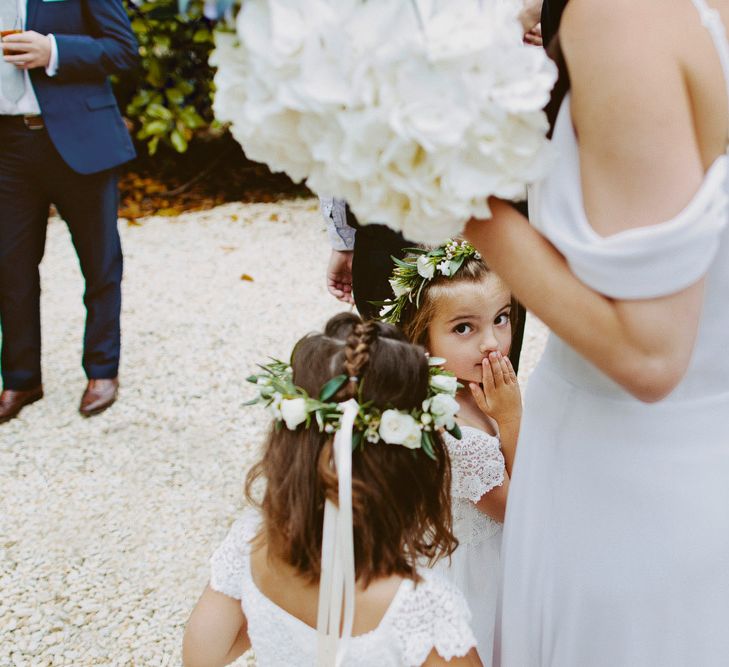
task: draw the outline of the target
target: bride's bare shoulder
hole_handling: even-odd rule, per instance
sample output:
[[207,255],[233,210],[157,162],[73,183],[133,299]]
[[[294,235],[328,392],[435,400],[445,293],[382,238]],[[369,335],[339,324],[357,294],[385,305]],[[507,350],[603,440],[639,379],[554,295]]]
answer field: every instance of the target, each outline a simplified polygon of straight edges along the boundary
[[[698,28],[701,24],[697,10],[691,0],[683,0],[679,2],[665,2],[665,0],[609,0],[570,0],[565,9],[560,29],[562,42],[579,49],[583,42],[603,43],[607,49],[625,50],[624,40],[647,43],[655,41],[664,42],[680,35],[686,38],[686,29],[692,26]],[[709,5],[720,10],[729,12],[729,0],[710,0]]]
[[570,0],[565,10],[560,31],[560,41],[570,75],[575,96],[580,98],[583,91],[593,97],[596,84],[615,95],[613,85],[622,89],[627,96],[643,90],[646,82],[652,80],[656,82],[655,88],[663,88],[666,94],[673,94],[682,85],[681,62],[677,45],[686,40],[686,24],[692,22],[700,26],[699,15],[690,0],[667,3],[663,0]]

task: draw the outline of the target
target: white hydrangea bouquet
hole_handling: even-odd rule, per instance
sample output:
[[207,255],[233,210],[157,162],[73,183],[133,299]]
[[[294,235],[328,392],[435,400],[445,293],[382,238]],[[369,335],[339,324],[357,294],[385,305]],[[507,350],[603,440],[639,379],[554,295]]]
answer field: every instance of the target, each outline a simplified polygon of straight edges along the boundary
[[486,197],[523,198],[526,185],[542,178],[548,165],[547,119],[542,111],[556,78],[556,69],[542,49],[523,45],[516,0],[245,0],[237,18],[237,35],[220,35],[212,62],[217,66],[215,112],[218,119],[227,123],[249,158],[266,163],[272,170],[285,172],[295,181],[305,180],[313,192],[345,198],[360,221],[384,223],[415,242],[438,243],[458,234],[471,216],[490,217]]

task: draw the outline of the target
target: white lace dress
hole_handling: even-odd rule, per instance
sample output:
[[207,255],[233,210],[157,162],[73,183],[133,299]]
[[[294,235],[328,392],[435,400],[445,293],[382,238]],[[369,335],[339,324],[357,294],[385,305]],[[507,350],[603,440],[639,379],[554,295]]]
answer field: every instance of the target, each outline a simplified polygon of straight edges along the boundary
[[[579,147],[570,118],[570,97],[562,105],[553,136],[560,157],[557,169],[538,187],[532,199],[533,223],[562,253],[577,276],[596,291],[615,299],[642,299],[674,294],[705,276],[704,307],[690,365],[680,385],[666,398],[652,405],[639,402],[554,335],[537,368],[530,377],[504,529],[502,601],[497,646],[500,667],[722,667],[729,664],[729,278],[729,154],[717,158],[691,202],[670,221],[601,238],[588,223],[582,200]],[[716,43],[729,82],[729,48],[719,16],[701,0],[693,0]],[[684,313],[675,312],[675,326],[684,326]],[[725,105],[715,113],[727,114]]]
[[460,441],[445,433],[445,442],[451,458],[452,476],[452,504],[455,534],[460,544],[449,561],[445,558],[436,564],[435,569],[449,579],[465,596],[472,615],[472,627],[476,636],[479,654],[485,666],[491,665],[498,592],[500,579],[500,556],[502,525],[478,510],[474,504],[485,494],[504,481],[505,465],[498,438],[473,427],[463,426]]
[[[380,623],[373,631],[351,638],[343,664],[347,667],[413,667],[421,665],[434,647],[445,660],[466,655],[476,642],[470,627],[470,614],[463,596],[448,582],[432,571],[425,570],[420,573],[424,579],[416,585],[410,580],[403,580]],[[248,623],[248,630],[258,667],[312,667],[316,666],[317,638],[316,630],[288,613],[261,593],[253,581],[250,566],[250,541],[257,534],[261,515],[250,509],[233,525],[224,541],[211,558],[211,588],[235,599],[239,599]]]

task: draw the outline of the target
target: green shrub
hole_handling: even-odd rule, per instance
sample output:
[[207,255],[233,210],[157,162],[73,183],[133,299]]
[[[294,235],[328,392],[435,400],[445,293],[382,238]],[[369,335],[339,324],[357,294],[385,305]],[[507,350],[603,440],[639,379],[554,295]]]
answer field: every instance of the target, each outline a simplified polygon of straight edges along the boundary
[[127,0],[126,7],[140,46],[141,68],[136,77],[118,85],[117,92],[126,115],[134,124],[134,135],[137,140],[145,142],[149,155],[155,155],[161,143],[180,153],[184,153],[195,134],[216,127],[212,111],[212,103],[214,70],[208,65],[208,58],[214,46],[214,31],[217,23],[203,14],[203,0],[191,0],[184,15],[179,13],[178,0]]

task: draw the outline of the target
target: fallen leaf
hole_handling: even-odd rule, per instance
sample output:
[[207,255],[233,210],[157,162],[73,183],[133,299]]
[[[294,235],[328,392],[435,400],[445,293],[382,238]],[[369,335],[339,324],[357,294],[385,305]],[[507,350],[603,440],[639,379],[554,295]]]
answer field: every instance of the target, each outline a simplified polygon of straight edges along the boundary
[[254,278],[248,274],[246,273],[245,273],[241,275],[240,279],[243,281],[254,282]]
[[182,207],[164,207],[157,210],[156,214],[160,216],[171,217],[175,217],[183,213]]

